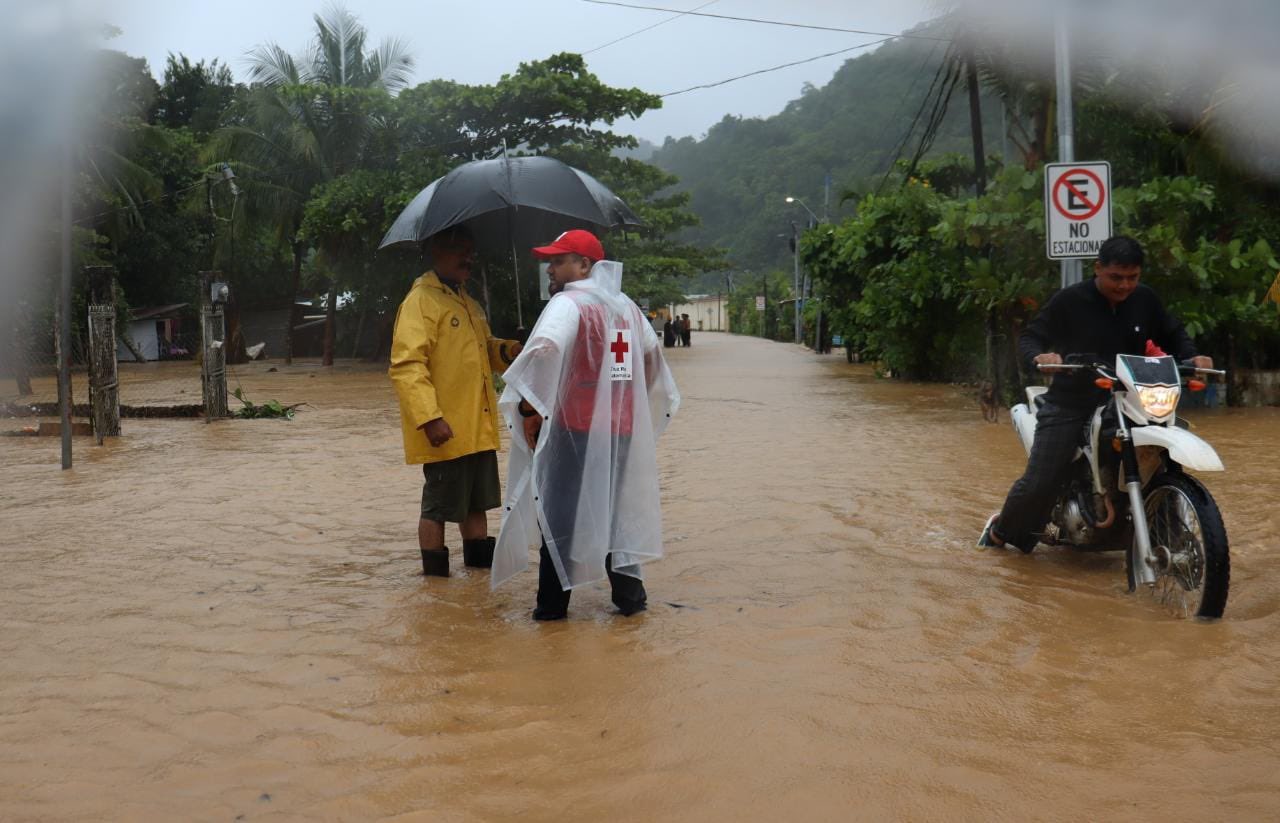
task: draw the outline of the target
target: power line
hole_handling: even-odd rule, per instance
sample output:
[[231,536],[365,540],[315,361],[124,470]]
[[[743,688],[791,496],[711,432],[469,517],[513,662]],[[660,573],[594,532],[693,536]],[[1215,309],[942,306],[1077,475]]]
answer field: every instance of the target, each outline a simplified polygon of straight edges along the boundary
[[[897,122],[898,118],[907,102],[913,98],[914,91],[923,75],[926,67],[934,58],[938,46],[935,42],[930,48],[924,59],[913,74],[913,79],[905,94],[899,98],[892,115],[886,120],[874,144],[878,146],[882,144],[889,133],[893,123]],[[902,147],[899,143],[897,151]]]
[[917,39],[949,42],[951,38],[945,38],[923,35],[903,33],[897,34],[848,28],[795,23],[791,22],[709,13],[701,13],[695,10],[685,11],[662,7],[625,3],[614,0],[582,0],[582,2],[639,10],[674,13],[680,16],[693,16],[734,21],[822,31],[859,34],[892,38]]
[[704,8],[719,2],[719,0],[710,0],[689,11],[681,12],[654,24],[645,27],[586,51],[582,52],[583,57],[666,24]]
[[[790,62],[717,81],[659,95],[662,99],[698,90],[708,89],[724,85],[739,80],[809,63],[818,60],[878,45],[895,39],[898,35],[890,35],[881,39],[795,61]],[[597,0],[584,0],[589,3]]]
[[138,211],[142,208],[182,194],[203,184],[203,178],[194,183],[171,192],[167,192],[150,199],[137,203],[118,207],[83,217],[72,222],[76,225],[81,225],[125,211]]
[[921,101],[920,106],[903,136],[895,148],[893,157],[890,161],[880,182],[876,188],[876,194],[879,194],[886,184],[909,141],[911,136],[929,104],[941,79],[945,86],[944,74],[949,72],[950,64],[948,59],[950,55],[949,49],[936,70],[930,85]]

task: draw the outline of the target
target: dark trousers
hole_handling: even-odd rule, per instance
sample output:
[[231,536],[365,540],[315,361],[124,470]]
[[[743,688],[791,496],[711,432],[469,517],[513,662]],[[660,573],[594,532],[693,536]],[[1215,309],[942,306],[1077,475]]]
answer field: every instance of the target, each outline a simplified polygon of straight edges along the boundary
[[[539,612],[546,614],[562,614],[567,612],[572,592],[563,590],[545,542],[540,549],[539,578],[536,603]],[[606,555],[606,568],[612,591],[611,601],[625,614],[630,614],[645,608],[647,601],[647,594],[642,581],[636,578],[614,572],[612,566],[612,553]]]
[[1050,516],[1055,499],[1068,477],[1068,471],[1077,450],[1083,443],[1085,426],[1093,416],[1094,408],[1066,408],[1046,403],[1038,413],[1036,431],[1025,471],[1010,490],[995,526],[999,538],[1026,551],[1032,551]]
[[[559,547],[562,566],[570,562],[579,495],[588,445],[588,433],[573,431],[553,424],[543,430],[542,436],[550,438],[545,446],[549,473],[562,480],[556,491],[544,500],[544,515],[555,544]],[[563,613],[568,608],[571,592],[563,590],[545,539],[540,549],[539,582],[537,604],[539,611],[551,614]],[[611,584],[613,602],[624,613],[629,614],[644,608],[647,596],[642,580],[612,571],[612,553],[606,555],[606,571]],[[614,435],[610,440],[611,460],[618,476],[624,472],[630,435]]]

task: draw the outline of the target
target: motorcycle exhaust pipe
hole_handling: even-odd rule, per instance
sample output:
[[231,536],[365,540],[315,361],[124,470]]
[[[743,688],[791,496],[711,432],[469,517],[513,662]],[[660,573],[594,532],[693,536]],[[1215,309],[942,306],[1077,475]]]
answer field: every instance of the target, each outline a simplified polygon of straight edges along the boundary
[[1113,525],[1116,515],[1116,509],[1110,498],[1110,495],[1105,493],[1101,496],[1103,501],[1106,513],[1105,519],[1097,523],[1095,527],[1098,529],[1106,529]]

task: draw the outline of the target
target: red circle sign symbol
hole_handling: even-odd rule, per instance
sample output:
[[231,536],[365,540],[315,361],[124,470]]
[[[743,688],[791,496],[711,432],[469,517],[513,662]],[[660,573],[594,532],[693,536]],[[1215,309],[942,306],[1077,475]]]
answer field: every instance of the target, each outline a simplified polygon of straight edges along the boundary
[[[1090,219],[1100,211],[1106,199],[1106,192],[1101,179],[1093,172],[1085,168],[1075,168],[1062,173],[1054,184],[1052,195],[1052,201],[1056,210],[1066,218],[1078,221]],[[1091,199],[1069,182],[1069,178],[1082,175],[1091,179],[1097,188],[1096,202]],[[1073,195],[1087,207],[1087,211],[1081,212],[1073,212],[1064,207],[1060,200],[1060,194],[1065,186]]]

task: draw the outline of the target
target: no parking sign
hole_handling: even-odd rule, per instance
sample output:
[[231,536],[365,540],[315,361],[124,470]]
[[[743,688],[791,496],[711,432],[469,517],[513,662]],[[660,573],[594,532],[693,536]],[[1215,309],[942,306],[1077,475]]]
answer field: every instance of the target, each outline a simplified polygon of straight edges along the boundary
[[1054,260],[1096,257],[1100,246],[1112,235],[1110,164],[1105,162],[1049,163],[1045,168],[1045,200],[1047,257]]

